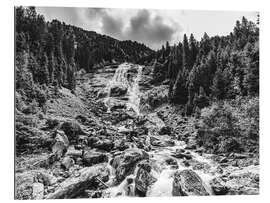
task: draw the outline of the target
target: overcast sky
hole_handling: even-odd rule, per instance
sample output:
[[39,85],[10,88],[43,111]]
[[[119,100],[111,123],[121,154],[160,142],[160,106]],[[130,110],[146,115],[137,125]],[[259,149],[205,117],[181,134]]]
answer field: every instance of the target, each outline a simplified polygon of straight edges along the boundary
[[236,21],[240,19],[244,16],[249,20],[256,21],[258,12],[221,11],[202,11],[180,10],[161,10],[127,9],[117,9],[83,8],[61,7],[36,7],[37,11],[45,16],[46,21],[50,21],[56,19],[63,21],[67,24],[71,24],[89,30],[108,35],[121,40],[134,40],[145,43],[147,45],[151,48],[155,49],[160,48],[167,40],[171,44],[179,42],[182,38],[184,33],[188,34],[193,33],[196,39],[200,40],[205,31],[209,36],[220,35],[228,35],[232,30]]

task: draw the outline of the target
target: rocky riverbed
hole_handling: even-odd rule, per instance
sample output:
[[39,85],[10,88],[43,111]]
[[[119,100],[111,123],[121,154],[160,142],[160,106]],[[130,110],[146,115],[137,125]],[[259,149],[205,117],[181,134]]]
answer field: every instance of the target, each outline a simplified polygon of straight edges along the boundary
[[[46,114],[37,113],[29,115],[16,114],[17,122],[23,123],[21,128],[17,129],[17,133],[28,133],[30,138],[24,140],[24,148],[29,149],[17,155],[15,172],[16,184],[16,199],[48,199],[71,198],[91,198],[129,196],[145,197],[150,196],[178,196],[201,195],[248,195],[259,194],[259,164],[258,155],[251,153],[236,153],[210,154],[196,143],[197,129],[195,123],[196,118],[182,116],[180,107],[168,105],[166,101],[166,83],[156,87],[151,84],[151,67],[125,63],[118,65],[111,65],[92,73],[83,75],[78,78],[75,94],[66,89],[62,89],[58,98],[47,101],[46,106]],[[24,124],[25,122],[35,122],[34,126]]]

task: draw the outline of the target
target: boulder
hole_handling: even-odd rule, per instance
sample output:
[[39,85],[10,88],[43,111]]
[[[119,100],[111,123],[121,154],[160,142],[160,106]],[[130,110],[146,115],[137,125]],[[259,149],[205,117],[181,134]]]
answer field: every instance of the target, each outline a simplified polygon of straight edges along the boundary
[[30,172],[26,172],[22,173],[16,173],[15,176],[15,199],[23,200],[24,199],[31,199],[32,193],[32,186],[34,182],[34,174]]
[[15,199],[38,199],[43,197],[44,185],[47,186],[53,185],[57,182],[57,178],[44,169],[42,170],[34,170],[28,171],[21,173],[16,173],[15,176]]
[[150,137],[151,146],[152,145],[158,147],[174,146],[175,144],[176,143],[172,140],[170,139],[158,139],[154,137]]
[[97,137],[91,136],[90,138],[89,136],[87,142],[89,147],[93,147],[95,143],[97,143],[100,139]]
[[35,183],[34,183],[32,187],[33,192],[32,193],[32,198],[35,200],[43,199],[44,197],[44,185],[41,183],[37,183],[39,182]]
[[55,184],[56,182],[57,184],[57,178],[46,170],[39,170],[33,173],[33,174],[35,178],[35,180],[36,180],[41,183],[43,183],[44,186],[50,186]]
[[111,164],[115,169],[116,181],[119,183],[125,179],[125,177],[133,173],[137,163],[140,161],[145,159],[149,159],[149,155],[143,150],[136,148],[130,148],[132,149],[127,149],[118,155],[117,155],[112,159]]
[[93,147],[98,149],[101,150],[108,151],[108,152],[112,150],[114,148],[114,144],[112,140],[106,139],[102,140],[100,140],[93,144]]
[[56,130],[55,133],[55,137],[54,139],[59,142],[63,142],[66,147],[70,146],[69,145],[69,140],[64,131],[58,130]]
[[84,152],[82,160],[84,165],[89,166],[91,166],[99,163],[108,162],[108,156],[106,154],[99,152],[98,152],[94,150],[90,150],[85,152]]
[[229,192],[229,188],[227,187],[225,183],[222,179],[218,177],[219,178],[213,178],[215,179],[211,180],[210,184],[213,191],[215,195],[225,195]]
[[127,92],[127,87],[123,86],[116,86],[112,87],[110,92],[110,96],[115,97],[122,96],[126,94]]
[[172,128],[169,126],[164,126],[159,130],[159,134],[162,135],[171,135],[172,131]]
[[173,158],[169,158],[165,160],[166,164],[169,164],[167,165],[178,167],[178,165],[177,161]]
[[80,124],[76,121],[66,121],[62,123],[60,129],[64,131],[67,136],[70,142],[71,141],[76,143],[78,139],[79,134],[80,135],[82,135],[86,134],[81,128]]
[[115,149],[122,151],[123,151],[129,148],[129,146],[125,139],[121,139],[120,141],[116,142]]
[[106,166],[106,164],[101,164],[95,166],[83,168],[79,172],[80,175],[77,177],[70,177],[63,181],[55,191],[47,196],[46,199],[62,199],[75,198],[85,193],[85,190],[97,190],[101,181],[106,183],[109,179],[109,170]]
[[74,159],[73,159],[69,156],[65,156],[67,157],[64,157],[61,163],[61,166],[66,170],[67,170],[74,165],[75,162]]
[[65,154],[67,150],[67,148],[64,144],[63,142],[57,142],[53,145],[52,150],[54,156],[52,156],[52,157],[54,161],[51,162],[53,162],[60,159]]
[[53,133],[55,133],[55,137],[54,139],[55,141],[52,147],[52,151],[53,153],[56,157],[56,159],[58,159],[63,156],[66,152],[69,146],[69,140],[64,132],[65,131],[57,130]]
[[74,159],[74,160],[77,159],[77,158],[82,156],[82,150],[77,150],[73,147],[69,147],[65,155],[70,157]]
[[184,159],[188,160],[192,159],[192,155],[185,151],[181,150],[175,150],[177,151],[173,153],[172,156],[176,158],[182,159],[186,158]]
[[201,178],[192,170],[188,169],[180,171],[177,171],[174,175],[173,186],[172,195],[175,196],[189,196],[193,195],[200,196],[204,196],[209,195],[209,194],[206,189]]
[[138,164],[138,168],[135,180],[135,193],[136,195],[145,197],[148,189],[151,185],[157,181],[157,179],[151,174],[152,166],[152,165],[149,160],[144,160]]

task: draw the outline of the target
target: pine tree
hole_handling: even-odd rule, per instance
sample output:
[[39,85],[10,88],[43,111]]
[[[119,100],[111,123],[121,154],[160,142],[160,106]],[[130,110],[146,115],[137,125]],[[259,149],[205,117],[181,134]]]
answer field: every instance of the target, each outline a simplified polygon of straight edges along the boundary
[[247,88],[248,95],[253,96],[255,96],[259,94],[259,44],[257,43],[253,49],[249,52],[247,54],[248,60],[247,64],[247,68],[245,77],[244,81],[245,85]]
[[213,81],[213,84],[211,88],[212,92],[212,96],[217,99],[222,100],[220,99],[225,99],[226,93],[225,88],[226,90],[226,84],[223,73],[221,70],[222,69],[218,69],[215,74]]
[[198,52],[197,44],[195,39],[193,35],[194,34],[191,34],[189,39],[190,51],[190,67],[192,68],[196,61],[196,59]]
[[183,41],[183,56],[182,54],[183,58],[183,68],[189,71],[190,69],[191,71],[190,55],[189,45],[188,40],[186,34],[184,34]]
[[186,74],[184,73],[184,69],[183,71],[179,71],[179,72],[176,79],[175,83],[173,87],[172,96],[172,100],[170,100],[174,103],[181,104],[186,104],[186,103],[188,99],[188,91],[186,85]]

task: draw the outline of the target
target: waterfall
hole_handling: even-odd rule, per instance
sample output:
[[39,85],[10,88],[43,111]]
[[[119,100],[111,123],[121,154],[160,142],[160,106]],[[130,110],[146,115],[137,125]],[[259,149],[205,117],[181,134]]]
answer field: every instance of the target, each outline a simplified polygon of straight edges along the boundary
[[[119,65],[115,72],[113,77],[109,80],[105,90],[107,96],[104,100],[105,104],[108,108],[110,112],[110,103],[112,103],[112,100],[116,100],[120,98],[113,98],[111,95],[111,90],[112,88],[117,86],[118,87],[126,88],[127,90],[127,100],[125,104],[128,110],[133,109],[136,114],[139,115],[140,113],[139,109],[140,103],[140,97],[139,82],[141,78],[142,74],[142,66],[132,64],[124,63]],[[136,75],[132,76],[133,80],[129,81],[127,77],[127,72],[132,68],[136,68],[137,71]]]
[[139,82],[141,78],[142,74],[142,66],[138,66],[138,71],[137,76],[134,81],[132,85],[128,90],[129,98],[127,105],[128,109],[132,108],[139,116],[140,113],[140,109],[139,111],[140,103],[140,97]]

